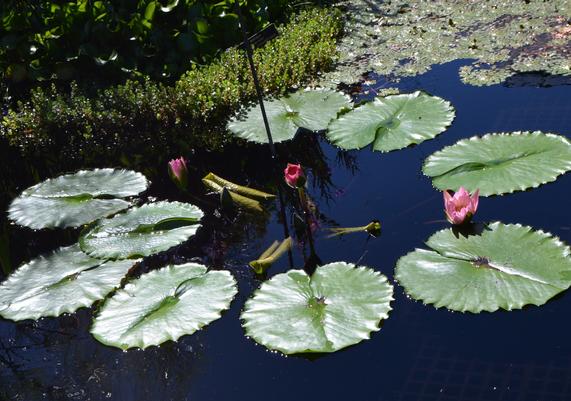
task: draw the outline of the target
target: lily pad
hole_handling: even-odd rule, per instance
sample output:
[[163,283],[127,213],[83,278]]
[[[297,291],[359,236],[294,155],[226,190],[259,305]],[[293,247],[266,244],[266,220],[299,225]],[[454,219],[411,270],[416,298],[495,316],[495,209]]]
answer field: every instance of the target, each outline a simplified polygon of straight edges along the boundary
[[191,334],[220,317],[222,311],[228,309],[231,301],[237,292],[236,282],[228,271],[208,271],[205,266],[193,263],[179,265],[170,265],[143,275],[138,279],[128,284],[105,302],[95,319],[91,332],[96,339],[104,344],[124,349],[136,347],[143,348],[160,344],[169,340],[175,341],[181,336]]
[[120,259],[147,256],[166,250],[183,242],[195,234],[200,225],[199,223],[204,213],[197,207],[191,204],[178,202],[157,202],[128,210],[126,213],[117,215],[110,219],[101,220],[94,228],[81,237],[80,242],[81,249],[92,257],[116,259]]
[[418,249],[399,259],[396,266],[395,277],[410,297],[438,307],[445,307],[451,310],[476,313],[483,311],[493,312],[501,308],[506,310],[519,309],[528,304],[542,305],[555,295],[567,289],[571,284],[571,252],[569,247],[550,234],[517,224],[506,224],[496,222],[485,227],[481,234],[465,237],[457,234],[451,229],[442,230],[432,235],[426,243],[431,250]]
[[[273,141],[277,143],[293,139],[298,129],[303,128],[313,131],[325,130],[329,123],[341,110],[351,107],[351,102],[347,96],[339,92],[321,89],[313,90],[302,90],[287,96],[278,99],[274,99],[264,102],[265,108],[272,134]],[[246,110],[244,118],[233,118],[226,127],[237,136],[251,142],[268,143],[268,140],[259,104]]]
[[10,219],[21,225],[36,229],[62,227],[77,227],[115,213],[130,206],[129,202],[119,199],[108,199],[112,197],[123,197],[134,196],[145,190],[149,184],[142,174],[133,171],[109,169],[96,169],[94,170],[84,170],[44,181],[23,191],[21,195],[12,202],[9,209],[9,215]]
[[399,149],[431,139],[444,131],[451,123],[455,115],[454,110],[450,103],[440,98],[417,91],[411,94],[392,95],[385,97],[379,97],[345,114],[330,124],[327,136],[332,143],[344,149],[359,149],[369,145],[376,151],[387,152]]
[[81,251],[77,245],[61,248],[47,256],[41,256],[22,266],[9,276],[7,280],[0,285],[0,315],[5,318],[13,320],[37,319],[41,317],[52,316],[58,316],[64,313],[71,313],[82,307],[89,307],[96,301],[102,299],[118,286],[129,270],[138,260],[120,261],[109,261],[91,258]]
[[427,158],[423,167],[424,174],[432,178],[434,187],[443,190],[458,190],[461,185],[471,192],[479,189],[482,196],[501,194],[537,187],[542,184],[553,181],[560,175],[571,170],[571,142],[562,136],[535,131],[492,134],[462,140],[453,145],[436,152]]
[[271,349],[280,351],[286,354],[309,352],[333,352],[369,338],[371,332],[379,330],[379,324],[381,320],[388,318],[393,291],[385,276],[369,268],[359,267],[343,262],[336,262],[317,268],[311,277],[301,270],[291,270],[286,273],[279,274],[263,284],[247,302],[241,317],[247,334],[257,342]]

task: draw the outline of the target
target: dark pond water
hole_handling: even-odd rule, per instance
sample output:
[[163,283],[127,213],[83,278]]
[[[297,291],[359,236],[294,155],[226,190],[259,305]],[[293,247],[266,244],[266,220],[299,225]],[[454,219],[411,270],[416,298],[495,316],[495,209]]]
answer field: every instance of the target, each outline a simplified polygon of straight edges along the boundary
[[[367,401],[430,400],[571,400],[571,355],[570,328],[571,294],[564,293],[541,307],[527,307],[519,311],[471,315],[438,310],[407,298],[397,284],[392,313],[370,340],[330,355],[290,357],[270,352],[245,337],[238,317],[245,301],[262,282],[253,275],[246,262],[256,258],[272,241],[284,235],[275,209],[270,217],[254,219],[250,216],[218,217],[212,213],[216,199],[206,197],[198,179],[209,170],[233,180],[268,189],[273,189],[269,152],[264,146],[248,150],[228,149],[224,155],[201,154],[187,155],[193,166],[193,193],[199,200],[181,195],[168,180],[165,164],[155,166],[151,159],[146,171],[154,180],[147,197],[195,202],[209,212],[203,230],[186,244],[150,259],[141,267],[140,273],[171,261],[199,260],[216,269],[229,269],[239,281],[239,294],[223,317],[194,335],[144,351],[121,351],[98,344],[88,332],[93,310],[82,310],[75,315],[17,323],[0,320],[0,400],[206,400],[363,400]],[[387,154],[360,152],[342,152],[314,137],[300,137],[292,144],[278,147],[282,163],[299,160],[311,170],[309,191],[322,213],[322,227],[364,225],[376,217],[383,223],[383,236],[370,240],[363,233],[330,239],[318,233],[314,245],[323,262],[343,260],[368,265],[392,278],[396,259],[417,247],[432,233],[444,227],[442,198],[419,169],[427,155],[464,137],[491,132],[522,130],[542,130],[571,136],[571,86],[536,87],[520,85],[530,81],[525,79],[510,86],[478,87],[463,86],[457,76],[459,62],[440,66],[420,77],[403,81],[400,85],[406,91],[421,89],[450,100],[458,112],[452,127],[436,139],[408,149]],[[477,222],[498,220],[532,226],[551,232],[571,244],[570,173],[552,183],[531,191],[481,199]],[[4,271],[41,253],[76,241],[77,231],[37,232],[8,225],[3,215],[0,257]],[[2,161],[4,177],[20,177],[14,157]],[[17,187],[4,188],[4,193],[15,194],[35,181],[23,174]],[[269,270],[269,276],[289,270],[288,259],[283,258]],[[294,266],[302,267],[304,250],[299,246],[294,249]],[[40,180],[49,174],[42,170],[35,177]],[[384,82],[375,83],[372,88],[384,87]]]

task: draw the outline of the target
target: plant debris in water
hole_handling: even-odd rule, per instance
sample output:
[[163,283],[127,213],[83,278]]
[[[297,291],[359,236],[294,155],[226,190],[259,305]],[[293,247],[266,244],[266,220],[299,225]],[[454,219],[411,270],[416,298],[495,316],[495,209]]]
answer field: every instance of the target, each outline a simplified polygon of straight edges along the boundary
[[528,72],[542,72],[555,75],[571,75],[571,24],[568,0],[536,1],[507,0],[485,1],[424,0],[411,2],[401,1],[373,2],[363,0],[341,1],[350,17],[346,27],[346,34],[339,45],[340,58],[338,68],[332,73],[325,76],[323,85],[334,85],[340,82],[356,82],[361,75],[372,71],[381,75],[414,76],[428,71],[433,64],[440,64],[459,59],[473,59],[472,63],[461,68],[459,72],[463,83],[480,86],[499,83],[516,74]]

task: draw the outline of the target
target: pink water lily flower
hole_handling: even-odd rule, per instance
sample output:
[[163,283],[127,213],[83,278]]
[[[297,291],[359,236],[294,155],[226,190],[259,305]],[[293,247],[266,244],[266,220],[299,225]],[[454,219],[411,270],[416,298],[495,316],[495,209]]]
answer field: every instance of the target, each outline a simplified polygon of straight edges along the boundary
[[301,188],[305,185],[306,181],[305,175],[302,169],[300,164],[294,164],[288,163],[284,171],[284,178],[286,182],[290,187],[295,188]]
[[187,185],[188,175],[188,171],[185,159],[182,157],[177,158],[179,159],[174,159],[169,161],[168,166],[169,170],[169,174],[171,178],[177,186],[181,189],[186,189]]
[[458,191],[452,195],[448,191],[444,191],[443,195],[444,197],[445,211],[448,221],[452,224],[459,225],[469,221],[476,212],[478,207],[479,189],[477,189],[471,197],[469,193],[464,187],[460,187]]

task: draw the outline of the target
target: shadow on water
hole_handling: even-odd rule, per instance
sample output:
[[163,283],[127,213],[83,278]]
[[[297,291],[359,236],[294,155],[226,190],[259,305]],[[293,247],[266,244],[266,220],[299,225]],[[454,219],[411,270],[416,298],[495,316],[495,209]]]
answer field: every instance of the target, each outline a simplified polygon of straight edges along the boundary
[[[217,196],[208,195],[200,180],[210,171],[231,181],[276,193],[277,179],[267,147],[232,145],[219,152],[190,151],[185,154],[190,166],[190,194],[180,193],[169,179],[165,162],[180,154],[132,155],[123,159],[73,161],[50,159],[25,159],[1,142],[0,206],[3,210],[24,188],[49,177],[81,167],[129,167],[144,172],[153,182],[140,201],[173,200],[197,203],[207,212],[202,227],[190,241],[145,260],[137,274],[171,263],[198,261],[216,269],[229,269],[238,281],[240,291],[225,316],[191,336],[142,351],[124,352],[101,345],[88,334],[93,309],[84,309],[71,316],[20,322],[0,321],[0,400],[232,400],[244,398],[251,400],[344,399],[393,401],[410,400],[524,400],[571,399],[571,346],[568,342],[570,298],[565,292],[541,307],[528,307],[520,311],[472,315],[450,312],[410,300],[396,282],[391,316],[371,339],[333,354],[288,357],[268,351],[244,336],[239,317],[247,298],[267,278],[292,268],[284,256],[262,277],[256,276],[248,265],[274,240],[283,238],[282,219],[276,205],[268,206],[269,214],[256,216],[238,211],[234,214],[219,213]],[[313,252],[324,264],[340,260],[370,266],[391,278],[397,258],[421,246],[433,232],[449,226],[444,219],[442,197],[420,171],[423,160],[433,152],[460,139],[489,132],[540,130],[571,136],[571,86],[558,83],[550,87],[519,85],[484,87],[463,86],[457,77],[461,61],[438,66],[424,75],[389,84],[380,77],[370,77],[355,93],[358,100],[368,99],[386,86],[397,86],[403,91],[423,90],[451,101],[456,109],[456,120],[444,134],[421,145],[390,153],[343,152],[327,143],[322,136],[300,131],[293,142],[277,144],[279,171],[289,162],[300,163],[308,170],[308,197],[315,206],[317,228],[313,235],[314,253],[302,236],[295,238],[292,254],[294,268],[302,268]],[[482,198],[476,220],[520,223],[550,232],[571,243],[568,207],[552,207],[570,196],[571,173],[551,184],[505,196]],[[78,230],[34,231],[9,224],[4,213],[0,221],[0,263],[4,273],[40,254],[77,241]],[[375,219],[381,220],[383,233],[377,239],[360,232],[327,239],[326,227],[358,227]],[[286,221],[296,212],[296,193],[284,189]],[[464,227],[457,235],[470,235],[482,228],[477,225]]]

